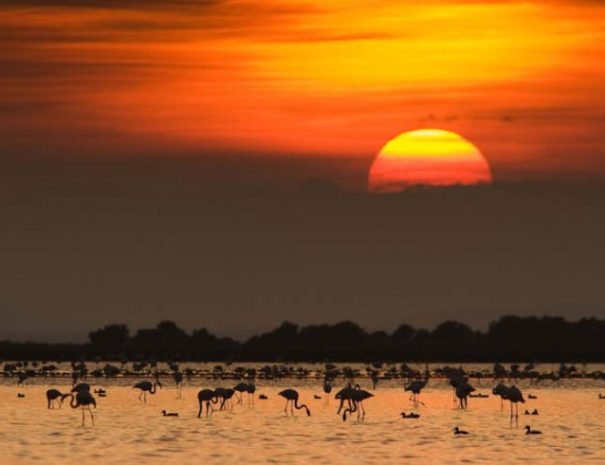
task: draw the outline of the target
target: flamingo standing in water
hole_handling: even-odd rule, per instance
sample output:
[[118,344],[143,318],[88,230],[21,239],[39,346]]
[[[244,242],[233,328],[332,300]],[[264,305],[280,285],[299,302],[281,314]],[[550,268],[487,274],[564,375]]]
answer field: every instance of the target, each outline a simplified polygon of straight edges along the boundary
[[459,400],[460,404],[460,409],[466,409],[468,405],[468,397],[470,393],[475,391],[475,388],[466,381],[461,383],[456,387],[455,394]]
[[82,426],[85,426],[85,408],[89,412],[91,419],[92,424],[94,427],[94,419],[92,411],[89,406],[93,405],[96,410],[96,402],[94,398],[89,391],[81,391],[76,393],[75,398],[72,393],[71,395],[70,407],[75,408],[81,407],[82,413]]
[[[346,408],[343,414],[343,421],[346,421],[347,413],[352,413],[357,411],[357,419],[362,421],[365,417],[365,410],[364,406],[363,401],[374,396],[370,392],[357,388],[351,391],[350,397],[353,407]],[[360,414],[362,415],[360,419]]]
[[[352,409],[352,403],[351,396],[354,389],[349,382],[345,387],[338,391],[335,395],[336,400],[337,399],[341,401],[337,410],[337,413],[339,416],[344,404],[346,400],[348,403],[348,407]],[[359,388],[359,385],[356,385],[356,388]]]
[[199,405],[198,418],[202,416],[203,405],[205,402],[206,410],[206,417],[213,413],[214,410],[210,403],[218,403],[218,398],[216,395],[214,390],[208,389],[204,389],[198,392],[198,399]]
[[236,385],[235,385],[233,389],[237,392],[239,393],[237,404],[242,404],[243,402],[243,393],[248,391],[248,384],[243,382],[241,382]]
[[502,383],[497,383],[499,384],[495,386],[492,391],[493,395],[497,395],[501,397],[501,412],[503,409],[503,404],[504,400],[508,400],[508,397],[509,387],[505,385]]
[[138,389],[141,391],[138,397],[139,401],[143,401],[146,405],[146,395],[148,391],[152,395],[157,392],[157,387],[163,388],[160,380],[156,380],[153,384],[148,381],[143,381],[136,383],[133,387],[133,389]]
[[54,408],[54,401],[60,398],[59,408],[61,407],[65,398],[70,396],[70,394],[64,394],[59,391],[56,389],[50,389],[46,391],[47,404],[47,408],[49,409]]
[[427,385],[428,381],[428,376],[423,380],[414,380],[404,387],[404,391],[409,391],[412,393],[410,399],[415,406],[419,403],[424,404],[423,402],[419,401],[418,397],[422,389]]
[[175,382],[177,391],[177,399],[178,399],[182,398],[181,387],[181,386],[183,379],[183,374],[179,371],[175,371],[173,374],[173,378]]
[[508,388],[508,393],[504,398],[510,402],[510,425],[512,428],[513,416],[513,403],[515,407],[515,414],[516,426],[518,426],[518,403],[526,403],[522,393],[517,387],[513,385]]
[[286,399],[286,402],[284,410],[287,416],[288,414],[288,406],[290,403],[291,411],[291,415],[294,416],[294,407],[298,410],[304,408],[308,416],[312,415],[309,409],[305,404],[298,405],[298,401],[299,395],[297,391],[292,389],[287,389],[277,393]]

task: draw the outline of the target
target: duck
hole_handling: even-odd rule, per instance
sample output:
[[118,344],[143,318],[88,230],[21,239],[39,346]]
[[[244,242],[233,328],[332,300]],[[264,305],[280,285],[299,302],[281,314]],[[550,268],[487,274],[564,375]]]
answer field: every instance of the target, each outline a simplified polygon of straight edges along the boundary
[[314,395],[314,399],[318,400],[323,398],[322,397],[318,395]]
[[457,426],[452,430],[454,431],[454,435],[468,435],[469,433],[469,432],[464,430],[460,430],[458,426]]
[[420,414],[415,413],[413,412],[406,414],[405,412],[401,412],[401,417],[405,419],[415,419],[420,418]]
[[539,410],[535,409],[531,412],[531,415],[539,415],[538,411]]
[[526,425],[524,429],[526,430],[526,435],[538,435],[542,434],[542,432],[538,430],[532,430],[530,426],[528,425]]
[[179,414],[176,412],[167,412],[166,410],[162,410],[161,412],[164,417],[178,417]]
[[18,393],[17,396],[19,398],[25,398],[25,394],[21,393]]
[[259,397],[259,399],[263,400],[267,400],[269,398],[266,395],[262,394],[260,394]]
[[600,393],[599,392],[598,398],[601,399],[605,399],[605,395],[604,395]]
[[539,398],[537,396],[532,394],[528,394],[528,399],[535,399]]

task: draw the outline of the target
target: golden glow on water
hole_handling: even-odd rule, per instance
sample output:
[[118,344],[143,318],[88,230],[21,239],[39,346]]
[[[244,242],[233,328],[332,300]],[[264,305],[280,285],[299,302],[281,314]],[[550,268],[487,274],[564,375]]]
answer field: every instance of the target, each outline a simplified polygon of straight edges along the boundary
[[[382,382],[366,404],[366,422],[344,421],[335,414],[336,401],[313,400],[313,394],[323,395],[320,381],[311,379],[258,383],[257,394],[264,393],[270,398],[266,401],[256,400],[255,406],[235,405],[234,412],[218,412],[208,419],[197,419],[197,391],[203,387],[230,386],[235,382],[195,380],[184,388],[182,399],[176,399],[174,385],[167,379],[164,388],[142,405],[137,400],[138,391],[131,389],[132,380],[120,381],[127,385],[119,386],[104,381],[108,396],[98,400],[95,427],[80,427],[81,413],[64,405],[63,409],[47,410],[44,393],[49,384],[18,388],[12,379],[0,383],[0,455],[2,465],[55,464],[59,465],[92,464],[128,464],[137,463],[170,465],[187,463],[214,464],[263,464],[269,462],[296,464],[400,464],[406,462],[429,464],[476,463],[539,464],[599,463],[605,460],[603,437],[605,401],[596,398],[601,383],[588,380],[549,382],[530,388],[527,382],[518,383],[527,396],[530,391],[538,396],[538,400],[529,400],[519,410],[538,408],[540,416],[519,417],[519,428],[509,428],[508,410],[500,411],[500,400],[491,395],[491,380],[471,381],[480,391],[490,394],[489,399],[470,399],[467,412],[452,409],[452,391],[445,381],[431,380],[420,398],[426,405],[413,409],[399,381]],[[294,418],[286,418],[283,413],[284,402],[276,393],[285,387],[295,387],[313,412],[310,418],[299,411]],[[527,423],[545,433],[538,437],[525,437],[522,428]],[[402,420],[398,414],[403,410],[421,412],[419,420]],[[468,437],[454,437],[451,430],[455,425],[472,432]],[[180,412],[179,418],[163,418],[159,412],[163,409]],[[54,380],[52,387],[69,390],[68,380]],[[26,397],[18,400],[16,392],[24,392]],[[369,389],[368,380],[360,380],[363,387]]]

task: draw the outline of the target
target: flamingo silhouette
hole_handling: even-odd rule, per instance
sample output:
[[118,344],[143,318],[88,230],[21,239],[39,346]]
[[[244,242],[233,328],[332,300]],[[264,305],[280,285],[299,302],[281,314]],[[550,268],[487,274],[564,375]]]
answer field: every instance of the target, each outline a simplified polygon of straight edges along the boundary
[[309,409],[305,404],[298,405],[298,401],[299,395],[297,391],[293,389],[285,389],[277,394],[281,396],[286,399],[286,402],[284,410],[287,416],[288,414],[288,406],[290,403],[291,411],[291,415],[294,415],[294,407],[298,410],[304,408],[308,416],[312,415]]
[[255,384],[251,383],[248,383],[247,386],[248,399],[249,405],[252,404],[254,404],[254,396],[256,389],[256,388]]
[[500,396],[501,400],[501,412],[503,409],[503,404],[504,400],[508,400],[507,397],[509,389],[510,388],[502,383],[498,383],[492,390],[493,395],[496,395]]
[[70,394],[64,394],[59,391],[56,389],[50,389],[46,391],[47,404],[47,408],[49,409],[54,408],[54,401],[60,398],[59,408],[61,407],[65,398],[70,396]]
[[138,397],[139,401],[143,401],[146,405],[146,395],[148,391],[152,395],[157,392],[157,386],[162,387],[160,380],[156,380],[153,384],[148,381],[143,381],[136,383],[133,387],[133,389],[138,389],[141,391]]
[[234,389],[218,387],[214,390],[214,394],[217,399],[221,399],[219,410],[224,410],[228,408],[231,410],[233,409],[233,405],[231,400],[235,392]]
[[503,398],[510,401],[510,425],[512,428],[513,416],[513,403],[515,407],[515,414],[516,426],[518,426],[518,403],[525,403],[522,392],[514,385],[509,387],[505,398],[504,396]]
[[248,384],[243,382],[239,382],[233,389],[239,393],[238,399],[237,403],[239,404],[243,403],[243,398],[242,400],[243,393],[248,391]]
[[[348,402],[348,407],[351,408],[352,404],[351,396],[354,389],[351,383],[348,383],[345,387],[341,389],[335,394],[335,398],[340,400],[339,406],[337,410],[337,414],[339,415],[344,405],[344,401]],[[359,388],[359,385],[356,385],[356,388]]]
[[[365,410],[363,402],[367,399],[374,396],[370,392],[357,388],[352,390],[350,396],[351,402],[353,403],[353,407],[346,408],[343,414],[343,421],[347,421],[346,420],[347,413],[352,413],[357,411],[357,419],[362,421],[365,417]],[[360,419],[360,414],[362,415]]]
[[175,371],[173,374],[173,378],[175,382],[177,391],[177,399],[178,399],[182,398],[181,387],[181,386],[183,379],[183,374],[179,371]]
[[218,399],[216,395],[214,390],[208,389],[204,389],[198,392],[198,401],[199,405],[198,418],[200,418],[202,413],[203,407],[204,402],[206,406],[206,417],[213,413],[214,410],[211,403],[217,403]]
[[94,419],[92,411],[89,406],[93,405],[96,410],[96,402],[94,398],[89,391],[84,390],[76,393],[75,398],[72,393],[71,395],[70,407],[75,408],[80,407],[82,412],[82,426],[85,426],[85,408],[89,412],[91,419],[92,424],[94,427]]
[[422,389],[427,385],[428,381],[428,376],[423,380],[414,380],[404,387],[404,391],[409,391],[412,393],[410,399],[416,406],[419,402],[424,405],[418,398]]
[[468,397],[470,393],[475,391],[475,388],[467,382],[463,381],[465,382],[459,383],[455,390],[455,394],[459,401],[460,405],[460,409],[466,409],[468,405]]
[[91,387],[90,386],[88,383],[78,383],[80,384],[76,384],[71,390],[71,393],[88,392],[90,392]]
[[326,395],[326,403],[329,403],[330,394],[332,390],[332,386],[330,380],[326,377],[324,380],[323,386],[323,390]]

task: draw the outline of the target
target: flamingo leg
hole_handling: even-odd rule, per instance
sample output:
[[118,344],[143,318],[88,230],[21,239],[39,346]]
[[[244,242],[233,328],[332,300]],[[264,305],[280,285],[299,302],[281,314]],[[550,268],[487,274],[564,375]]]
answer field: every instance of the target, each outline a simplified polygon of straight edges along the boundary
[[82,426],[85,426],[85,415],[84,406],[81,407],[82,417]]
[[290,403],[291,415],[294,416],[294,405],[295,401],[293,400],[292,399]]
[[94,419],[92,411],[90,408],[90,406],[87,407],[90,414],[92,424],[94,427]]
[[288,407],[289,401],[290,400],[286,399],[286,403],[285,406],[284,411],[286,415],[287,417],[288,415],[288,409],[287,411]]

